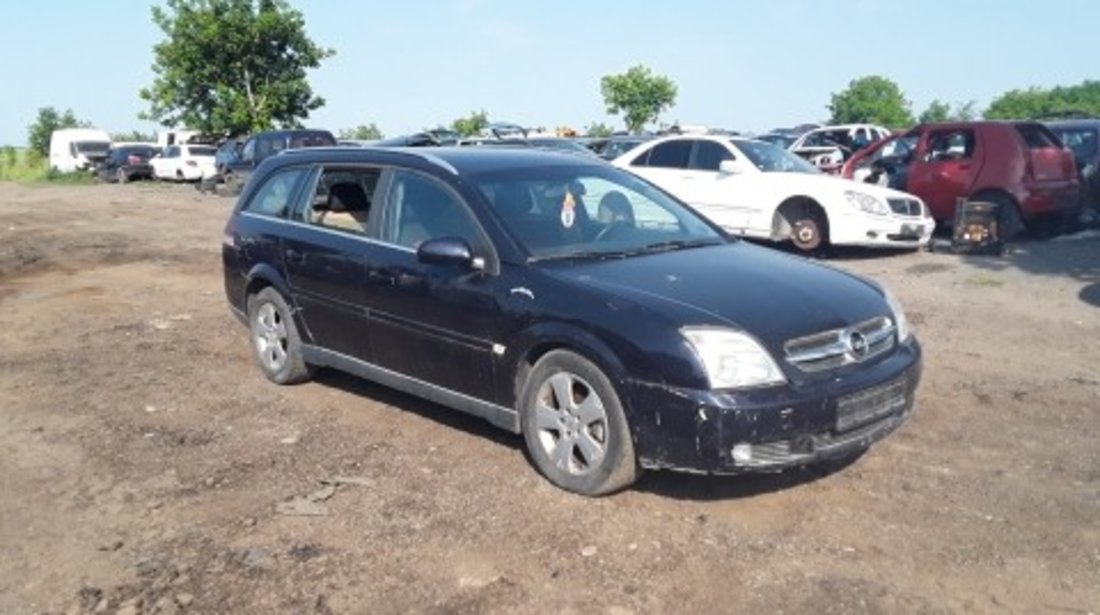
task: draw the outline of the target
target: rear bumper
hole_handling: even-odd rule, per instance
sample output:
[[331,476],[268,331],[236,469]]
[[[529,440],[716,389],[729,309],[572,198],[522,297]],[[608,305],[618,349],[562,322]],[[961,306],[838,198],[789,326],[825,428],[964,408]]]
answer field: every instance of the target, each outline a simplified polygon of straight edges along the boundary
[[1075,209],[1080,206],[1081,187],[1079,183],[1075,181],[1049,182],[1025,186],[1025,192],[1016,196],[1020,206],[1021,215],[1024,219],[1044,214],[1061,212]]
[[630,382],[630,400],[637,452],[643,467],[715,474],[730,474],[774,471],[857,455],[898,428],[911,413],[921,374],[921,350],[916,341],[900,346],[892,356],[879,363],[841,377],[803,386],[790,385],[766,390],[735,393],[674,389],[646,383]]

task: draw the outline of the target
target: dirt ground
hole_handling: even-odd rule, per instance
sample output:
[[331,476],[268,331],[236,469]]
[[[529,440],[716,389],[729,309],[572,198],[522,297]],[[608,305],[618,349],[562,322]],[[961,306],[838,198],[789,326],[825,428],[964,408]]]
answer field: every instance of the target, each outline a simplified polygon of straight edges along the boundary
[[964,257],[933,253],[844,253],[832,263],[885,281],[902,298],[926,351],[926,364],[916,412],[904,427],[848,467],[742,478],[650,473],[633,489],[601,500],[576,497],[549,486],[526,462],[521,439],[441,407],[336,373],[296,388],[272,386],[252,363],[244,329],[231,315],[223,298],[219,254],[222,229],[232,202],[185,187],[152,184],[53,187],[0,185],[0,612],[389,613],[552,612],[575,613],[1100,613],[1100,237],[1020,244],[1009,257]]

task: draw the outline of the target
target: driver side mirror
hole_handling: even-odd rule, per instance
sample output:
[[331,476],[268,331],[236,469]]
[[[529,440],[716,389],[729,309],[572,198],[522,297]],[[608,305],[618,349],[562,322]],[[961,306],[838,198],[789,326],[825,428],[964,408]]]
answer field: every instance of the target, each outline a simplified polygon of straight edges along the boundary
[[468,243],[463,239],[455,237],[437,237],[424,242],[417,248],[417,261],[427,264],[464,266],[474,270],[480,270],[484,268],[484,260],[478,257],[474,257]]
[[741,166],[739,162],[734,160],[724,160],[720,162],[719,168],[719,172],[732,175],[741,173]]

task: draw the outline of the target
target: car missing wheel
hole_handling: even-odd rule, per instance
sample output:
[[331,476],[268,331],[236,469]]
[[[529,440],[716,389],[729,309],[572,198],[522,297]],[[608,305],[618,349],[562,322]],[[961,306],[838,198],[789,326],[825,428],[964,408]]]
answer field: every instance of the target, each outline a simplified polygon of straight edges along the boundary
[[270,380],[284,385],[306,381],[319,367],[342,370],[477,416],[522,436],[535,467],[556,486],[588,496],[610,493],[632,484],[644,469],[668,469],[718,474],[769,471],[857,455],[901,425],[912,409],[921,371],[921,350],[896,299],[870,280],[741,241],[645,180],[594,159],[535,149],[461,148],[312,148],[285,152],[262,162],[241,196],[224,232],[223,253],[226,293],[231,308],[249,328],[257,365]]

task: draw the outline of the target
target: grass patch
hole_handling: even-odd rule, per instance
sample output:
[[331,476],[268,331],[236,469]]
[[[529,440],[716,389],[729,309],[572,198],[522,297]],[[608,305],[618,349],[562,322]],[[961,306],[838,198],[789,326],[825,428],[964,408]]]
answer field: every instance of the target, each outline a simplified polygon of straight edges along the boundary
[[95,180],[90,172],[71,172],[63,173],[49,168],[47,161],[39,155],[24,148],[16,148],[7,146],[0,149],[0,181],[9,181],[29,183],[49,183],[82,184],[91,183]]
[[967,281],[969,285],[981,287],[990,287],[995,288],[1004,286],[1005,282],[1003,280],[996,277],[984,274],[979,274],[970,277]]

